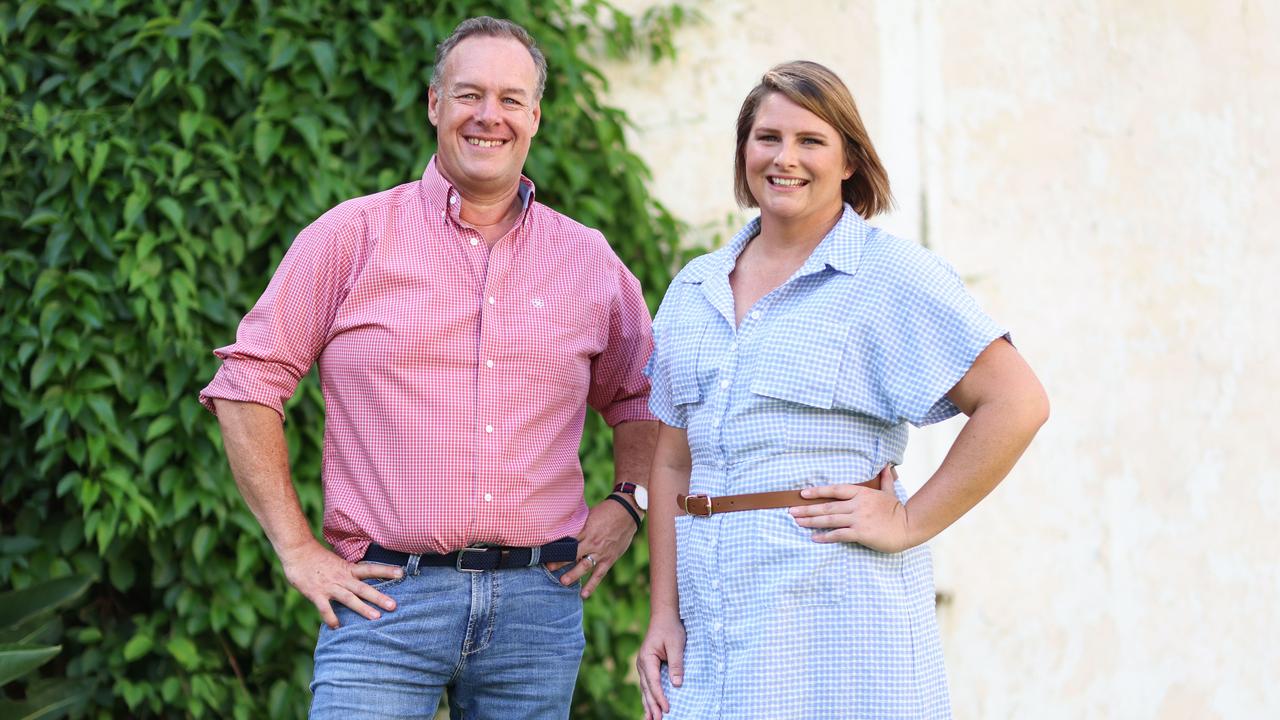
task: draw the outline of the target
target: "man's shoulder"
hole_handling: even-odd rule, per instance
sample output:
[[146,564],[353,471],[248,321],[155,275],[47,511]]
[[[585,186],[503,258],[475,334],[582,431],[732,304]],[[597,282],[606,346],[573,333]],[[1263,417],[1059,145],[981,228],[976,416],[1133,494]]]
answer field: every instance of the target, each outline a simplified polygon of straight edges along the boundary
[[317,221],[338,226],[346,226],[353,223],[366,221],[368,217],[382,214],[418,200],[417,181],[410,181],[382,191],[345,200],[324,213]]
[[532,203],[531,210],[531,218],[535,223],[535,231],[543,233],[553,234],[575,241],[607,243],[601,231],[578,221],[534,199]]

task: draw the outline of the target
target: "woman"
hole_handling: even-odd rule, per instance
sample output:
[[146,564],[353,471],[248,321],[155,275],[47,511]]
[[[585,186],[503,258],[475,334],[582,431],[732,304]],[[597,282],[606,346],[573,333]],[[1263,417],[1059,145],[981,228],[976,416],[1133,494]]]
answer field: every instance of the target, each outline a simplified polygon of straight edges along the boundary
[[[847,88],[831,71],[813,62],[792,62],[772,68],[745,100],[737,123],[736,192],[739,202],[761,211],[725,248],[692,261],[673,281],[654,323],[656,349],[646,370],[652,381],[651,408],[662,422],[651,483],[651,622],[637,660],[647,718],[946,718],[951,714],[936,622],[930,555],[923,544],[970,509],[1006,475],[1047,417],[1048,404],[1040,384],[999,327],[979,309],[948,265],[916,244],[895,238],[864,222],[891,205],[888,182]],[[902,458],[910,423],[921,427],[959,413],[970,417],[940,467],[909,502],[892,469]]]

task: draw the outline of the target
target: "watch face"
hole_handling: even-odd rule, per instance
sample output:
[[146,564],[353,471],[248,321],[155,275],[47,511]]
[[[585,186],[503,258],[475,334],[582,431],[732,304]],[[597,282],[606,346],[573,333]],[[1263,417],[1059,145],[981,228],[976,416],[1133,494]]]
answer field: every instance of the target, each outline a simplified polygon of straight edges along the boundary
[[637,505],[643,510],[648,510],[648,496],[647,489],[640,486],[635,486],[634,495]]

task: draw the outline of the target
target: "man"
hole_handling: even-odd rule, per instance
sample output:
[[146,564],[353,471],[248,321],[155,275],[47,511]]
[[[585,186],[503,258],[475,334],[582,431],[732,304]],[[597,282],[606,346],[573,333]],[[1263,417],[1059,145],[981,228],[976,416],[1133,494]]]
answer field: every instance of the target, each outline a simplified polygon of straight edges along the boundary
[[[637,282],[600,235],[534,201],[534,185],[520,174],[539,121],[546,62],[523,27],[487,17],[465,21],[439,46],[429,93],[429,117],[437,131],[438,151],[419,181],[338,205],[298,235],[261,299],[240,325],[236,343],[215,352],[225,363],[200,398],[218,417],[236,483],[277,551],[289,582],[316,605],[324,621],[316,650],[312,717],[432,717],[445,687],[455,718],[566,718],[583,647],[581,605],[628,546],[640,523],[643,501],[623,491],[587,511],[577,453],[587,403],[614,428],[616,475],[624,491],[646,483],[656,427],[647,409],[648,384],[641,372],[651,348],[649,317]],[[327,549],[312,537],[290,480],[281,406],[313,363],[318,363],[326,407],[323,471]]]

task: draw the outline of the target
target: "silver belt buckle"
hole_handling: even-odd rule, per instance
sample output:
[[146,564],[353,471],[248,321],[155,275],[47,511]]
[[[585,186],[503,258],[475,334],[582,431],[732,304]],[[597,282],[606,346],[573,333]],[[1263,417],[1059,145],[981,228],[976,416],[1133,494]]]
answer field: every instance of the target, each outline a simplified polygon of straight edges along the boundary
[[482,553],[487,552],[490,548],[483,546],[464,547],[458,551],[457,560],[455,564],[455,569],[460,572],[470,572],[474,573],[483,572],[483,569],[474,569],[464,568],[462,565],[467,552],[477,552]]

